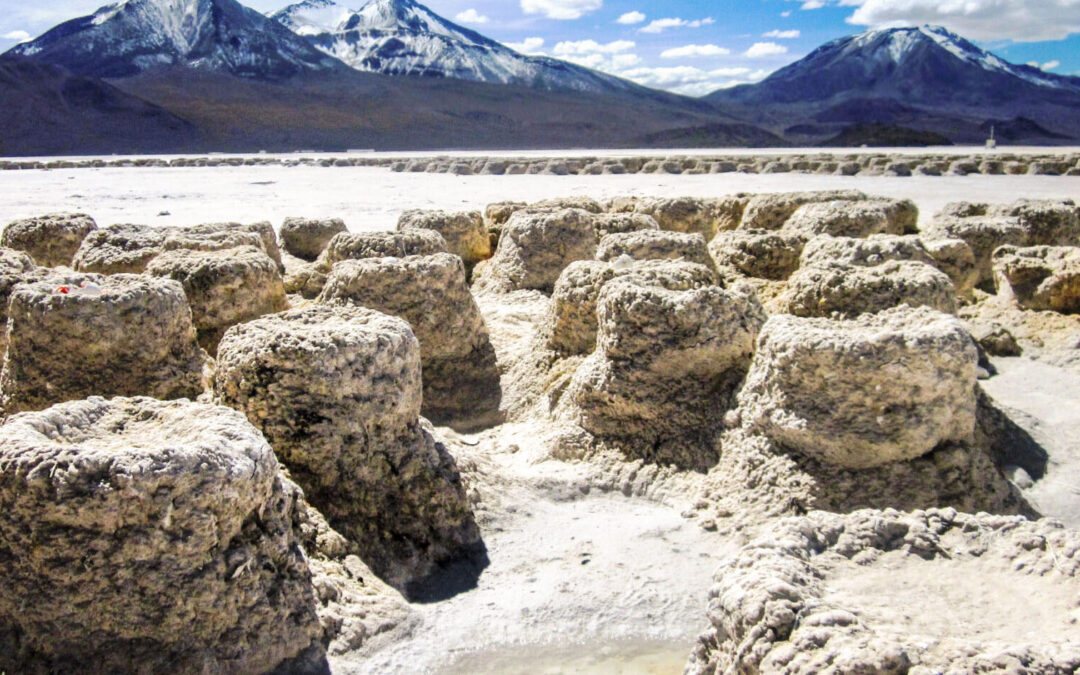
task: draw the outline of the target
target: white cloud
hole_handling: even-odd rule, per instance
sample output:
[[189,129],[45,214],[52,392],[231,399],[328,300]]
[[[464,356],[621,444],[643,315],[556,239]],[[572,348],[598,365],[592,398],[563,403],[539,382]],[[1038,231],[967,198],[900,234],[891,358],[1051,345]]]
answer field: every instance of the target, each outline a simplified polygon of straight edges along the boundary
[[773,42],[758,42],[751,46],[744,54],[747,58],[763,58],[785,54],[789,51],[787,47]]
[[1053,70],[1057,68],[1062,64],[1057,60],[1053,60],[1042,64],[1035,63],[1034,66],[1042,70],[1046,71]]
[[522,42],[516,43],[507,42],[503,44],[511,49],[523,54],[537,54],[544,45],[545,39],[538,37],[527,37]]
[[600,54],[611,54],[629,51],[636,46],[636,42],[623,40],[602,44],[592,40],[574,41],[566,41],[557,43],[553,49],[554,53],[561,56],[567,55]]
[[762,37],[776,39],[798,39],[801,35],[800,30],[773,30],[763,34]]
[[846,21],[853,25],[877,27],[892,25],[941,25],[969,39],[980,41],[1009,40],[1020,42],[1060,40],[1071,34],[1080,33],[1080,0],[802,0],[802,9],[814,9],[829,5],[855,8]]
[[682,47],[672,48],[661,52],[660,57],[667,59],[694,57],[703,57],[727,55],[731,53],[729,49],[713,44],[705,44],[701,45],[691,44]]
[[471,8],[459,13],[455,17],[455,21],[461,23],[484,24],[488,23],[491,20],[486,16],[481,14],[476,10]]
[[29,41],[33,38],[29,33],[23,30],[17,30],[6,33],[0,37],[5,40],[12,40],[20,43]]
[[667,18],[655,20],[638,31],[645,33],[659,33],[668,28],[684,27],[687,28],[697,28],[715,23],[715,19],[710,17],[698,20],[686,20],[679,18]]
[[551,19],[566,20],[578,19],[587,14],[600,9],[603,5],[603,0],[520,0],[520,5],[525,14],[539,14]]
[[790,17],[792,13],[791,11],[785,11],[780,14],[781,17],[786,18]]
[[631,11],[620,16],[615,23],[625,25],[635,25],[643,22],[647,19],[644,13],[637,11]]
[[665,89],[692,96],[701,96],[720,89],[762,80],[770,73],[766,70],[751,71],[747,68],[724,68],[708,70],[687,66],[653,68],[643,67],[622,71],[620,75],[645,86]]

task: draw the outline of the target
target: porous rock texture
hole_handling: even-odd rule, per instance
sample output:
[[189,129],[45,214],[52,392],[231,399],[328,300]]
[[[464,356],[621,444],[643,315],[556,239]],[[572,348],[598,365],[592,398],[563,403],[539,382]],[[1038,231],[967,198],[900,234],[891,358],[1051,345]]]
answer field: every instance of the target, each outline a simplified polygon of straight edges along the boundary
[[[1014,601],[1021,592],[969,581],[967,577],[982,574],[1029,588],[1076,587],[1080,571],[1080,535],[1051,520],[1031,522],[1017,516],[959,514],[955,509],[934,509],[905,513],[888,509],[858,511],[849,515],[814,512],[805,517],[785,519],[722,564],[709,593],[708,627],[691,656],[684,672],[695,675],[727,673],[903,673],[1018,672],[1042,674],[1075,672],[1080,666],[1080,641],[1069,628],[1069,616],[1058,607],[1040,613],[1045,628],[1057,623],[1055,635],[1044,635],[1034,644],[1019,637],[1036,627],[1023,624],[1025,617],[1012,615],[1002,601]],[[881,599],[859,595],[884,590],[903,592],[896,584],[907,583],[927,589],[949,586],[948,575],[961,575],[955,584],[976,594],[957,599],[949,612],[954,621],[996,626],[985,635],[965,631],[963,624],[937,629],[914,606],[881,610]],[[870,579],[865,591],[844,579]],[[1016,637],[1002,638],[1002,627],[1014,625]],[[984,617],[988,607],[1001,613],[999,617]],[[915,601],[935,607],[934,597]],[[838,594],[836,586],[854,588]]]
[[143,272],[149,262],[161,252],[168,232],[164,229],[143,225],[124,224],[111,226],[90,232],[83,240],[73,258],[72,265],[76,270],[103,274],[112,274],[125,273],[138,274]]
[[979,279],[979,272],[973,250],[966,242],[960,239],[927,239],[923,236],[922,241],[927,251],[934,260],[934,265],[950,277],[956,289],[958,296],[962,298],[971,298]]
[[16,285],[20,283],[35,281],[45,277],[51,272],[47,269],[37,267],[27,253],[7,248],[0,248],[0,352],[6,349],[7,335],[6,325],[9,301],[11,293]]
[[766,316],[754,296],[714,286],[669,291],[663,285],[618,278],[603,286],[597,302],[598,330],[595,351],[580,364],[560,402],[559,416],[580,426],[603,443],[613,445],[635,459],[704,471],[718,461],[710,439],[717,431],[751,360],[757,333]]
[[447,252],[433,255],[344,261],[335,265],[318,300],[322,303],[356,304],[408,320],[420,344],[423,378],[423,415],[436,423],[448,425],[460,430],[471,430],[496,425],[500,420],[498,412],[501,394],[496,357],[483,318],[466,282],[462,259]]
[[281,246],[290,254],[305,261],[312,262],[320,255],[334,236],[340,233],[347,232],[347,228],[343,220],[339,218],[317,219],[294,217],[286,217],[280,230]]
[[945,442],[971,442],[975,429],[977,352],[971,335],[958,319],[924,307],[914,308],[904,306],[846,321],[778,315],[771,317],[761,330],[754,359],[739,398],[741,423],[788,449],[844,468],[859,469],[921,457]]
[[547,212],[517,211],[505,224],[498,248],[493,258],[476,268],[474,275],[478,291],[507,292],[515,290],[537,290],[551,294],[555,283],[565,267],[574,261],[594,259],[597,245],[596,232],[589,212],[579,209],[565,209]]
[[613,279],[628,278],[673,290],[686,290],[718,285],[716,274],[704,266],[682,261],[632,261],[620,260],[615,262],[593,261],[579,261],[570,264],[559,277],[552,294],[551,314],[545,323],[547,336],[547,347],[563,355],[590,354],[595,347],[598,322],[596,314],[597,300],[604,285]]
[[1022,248],[1006,246],[998,249],[993,256],[993,268],[999,293],[1015,301],[1022,309],[1040,311],[1053,311],[1068,314],[1080,313],[1080,248],[1041,246]]
[[928,306],[947,313],[955,313],[957,305],[956,290],[948,276],[927,263],[895,260],[874,266],[865,266],[828,262],[801,267],[789,279],[784,298],[789,313],[804,317],[855,316],[906,304],[914,306]]
[[708,245],[708,249],[720,271],[732,271],[737,276],[744,276],[774,280],[785,280],[799,267],[800,259],[806,240],[805,236],[781,231],[741,230],[718,232]]
[[0,246],[25,252],[29,255],[37,265],[45,267],[70,266],[75,253],[79,248],[86,235],[97,228],[95,221],[86,214],[61,213],[14,221],[6,226],[0,238]]
[[401,214],[397,224],[397,230],[404,231],[422,229],[433,230],[439,233],[447,243],[447,251],[462,258],[466,268],[470,272],[477,263],[492,257],[492,248],[488,230],[484,223],[482,215],[478,211],[452,213],[443,211],[421,210],[410,210]]
[[651,216],[635,213],[602,213],[592,215],[592,221],[595,229],[598,242],[609,235],[643,231],[653,231],[661,229],[659,225]]
[[[8,351],[0,381],[0,403],[6,413],[41,409],[53,404],[94,395],[111,396],[146,395],[161,399],[196,398],[203,390],[205,352],[199,348],[187,298],[180,282],[142,275],[117,274],[108,276],[73,273],[52,275],[41,281],[17,285],[11,295],[8,319]],[[61,286],[70,291],[66,294],[57,291]]]
[[172,279],[182,284],[191,308],[200,346],[213,355],[225,330],[231,326],[270,313],[282,311],[288,307],[283,283],[277,265],[270,257],[255,247],[246,246],[218,251],[198,251],[179,249],[165,252],[155,258],[147,268],[147,275]]
[[783,230],[803,234],[809,237],[825,234],[848,237],[866,237],[873,234],[885,234],[900,235],[917,232],[918,209],[911,200],[876,199],[853,201],[835,201],[811,203],[800,206],[783,225]]
[[779,230],[797,210],[805,204],[822,202],[855,201],[866,199],[866,195],[857,191],[834,190],[833,191],[780,193],[759,194],[751,196],[746,204],[738,228],[749,230]]
[[745,195],[734,195],[721,198],[647,198],[638,200],[632,205],[635,211],[653,217],[663,230],[675,232],[698,233],[709,239],[719,231],[734,229],[738,226],[750,198]]
[[187,402],[163,402],[147,398],[93,398],[11,417],[0,430],[0,506],[6,514],[0,526],[0,668],[19,673],[73,672],[230,673],[268,672],[309,650],[319,651],[319,626],[310,570],[292,525],[292,506],[273,449],[242,415],[224,408]]
[[320,272],[329,273],[334,264],[346,260],[385,257],[403,257],[417,255],[431,255],[448,251],[447,242],[438,232],[422,229],[402,232],[380,232],[342,233],[334,236],[316,262],[315,267]]
[[479,544],[479,535],[454,460],[419,419],[422,394],[419,344],[406,321],[362,307],[316,305],[259,318],[228,330],[220,345],[214,385],[215,400],[240,410],[264,433],[311,503],[324,513],[332,526],[354,543],[361,558],[388,583],[405,592],[437,570],[438,565],[470,552]]
[[607,235],[601,240],[596,252],[596,260],[612,262],[625,255],[636,260],[681,260],[715,269],[715,264],[709,253],[704,237],[697,233],[686,233],[652,230]]

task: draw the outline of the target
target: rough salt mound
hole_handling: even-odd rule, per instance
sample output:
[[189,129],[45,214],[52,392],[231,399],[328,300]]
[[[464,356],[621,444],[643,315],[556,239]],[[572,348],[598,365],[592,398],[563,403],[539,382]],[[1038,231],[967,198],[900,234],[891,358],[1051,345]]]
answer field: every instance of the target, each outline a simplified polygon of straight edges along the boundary
[[923,236],[922,241],[927,251],[934,260],[934,265],[948,276],[952,281],[959,297],[970,298],[978,282],[979,272],[974,253],[971,247],[964,241],[960,239],[928,239]]
[[406,211],[400,216],[397,226],[398,231],[405,231],[423,229],[436,231],[445,239],[448,252],[460,256],[469,272],[478,263],[491,257],[492,247],[487,227],[484,223],[482,215],[478,211],[451,213],[441,211],[419,210]]
[[698,233],[709,239],[719,231],[734,229],[738,226],[750,197],[742,195],[720,198],[650,198],[638,200],[632,205],[635,211],[653,217],[663,230],[674,232]]
[[406,591],[425,580],[441,564],[468,553],[479,544],[479,535],[453,459],[422,425],[419,417],[422,397],[420,347],[411,329],[403,320],[360,307],[313,305],[258,319],[229,329],[219,347],[215,399],[240,410],[263,432],[312,503],[325,514],[333,527],[355,543],[364,561],[389,584]]
[[876,266],[888,261],[915,261],[933,265],[935,261],[919,237],[912,235],[903,236],[876,234],[865,238],[841,237],[826,235],[818,236],[808,241],[803,251],[800,261],[800,266],[807,266],[819,263],[837,263],[859,266]]
[[124,273],[139,274],[143,272],[150,261],[163,251],[163,245],[168,233],[164,229],[143,225],[125,224],[111,226],[91,232],[84,238],[72,261],[72,265],[76,270],[103,274],[115,274]]
[[[71,274],[50,276],[44,281],[17,285],[11,295],[8,320],[8,351],[0,381],[0,400],[6,413],[41,409],[55,403],[84,398],[91,395],[114,396],[146,395],[161,399],[196,398],[203,390],[203,370],[206,354],[199,348],[188,302],[180,282],[140,275],[97,275]],[[59,292],[60,287],[70,290],[67,294]]]
[[608,235],[601,239],[596,254],[596,260],[612,262],[625,255],[636,260],[682,260],[715,269],[715,264],[709,252],[702,234],[644,230],[635,232]]
[[516,212],[504,226],[499,245],[493,258],[477,268],[475,274],[478,290],[492,291],[535,290],[550,293],[563,269],[573,261],[594,259],[597,245],[596,232],[589,212],[579,209],[565,209],[551,212]]
[[579,261],[570,264],[559,277],[552,294],[552,311],[546,322],[547,347],[563,355],[590,354],[595,347],[598,322],[596,314],[597,300],[604,285],[613,279],[627,278],[673,290],[686,290],[718,285],[717,275],[705,266],[681,261],[652,260],[627,262]]
[[811,237],[823,234],[846,237],[866,237],[873,234],[885,234],[900,235],[917,232],[918,209],[910,200],[866,199],[857,201],[835,201],[807,204],[799,207],[785,223],[782,229]]
[[334,236],[347,231],[345,223],[340,218],[322,219],[313,219],[289,217],[284,220],[280,233],[282,245],[287,252],[296,257],[309,262],[316,260]]
[[90,216],[83,214],[53,214],[34,218],[14,221],[7,226],[0,237],[0,246],[25,252],[30,255],[36,264],[45,267],[70,266],[73,258],[87,234],[97,229],[96,223]]
[[659,224],[651,216],[633,213],[604,213],[592,215],[592,219],[598,242],[610,234],[621,234],[642,231],[655,231],[660,229]]
[[836,263],[824,263],[802,267],[789,278],[784,298],[789,313],[805,317],[856,316],[863,313],[876,312],[901,305],[926,306],[948,313],[955,313],[957,305],[955,287],[944,273],[925,263],[906,261],[890,261],[880,265],[869,267]]
[[717,266],[723,270],[732,270],[737,277],[741,275],[772,280],[786,280],[799,266],[800,257],[806,240],[805,236],[779,231],[751,230],[733,230],[718,233],[708,245],[708,249]]
[[927,237],[961,239],[968,243],[975,256],[979,285],[989,285],[993,279],[992,253],[1000,246],[1074,246],[1080,238],[1080,209],[1070,200],[1019,200],[1011,204],[1003,205],[973,204],[962,202],[949,204],[937,215],[925,230]]
[[1080,590],[1080,535],[1053,521],[1030,522],[1018,517],[961,514],[950,508],[904,513],[889,511],[859,511],[846,516],[815,512],[806,517],[785,520],[721,565],[709,594],[709,629],[703,634],[686,667],[685,673],[857,673],[1014,672],[1052,674],[1075,672],[1080,666],[1080,641],[1077,637],[1075,597]]
[[194,239],[202,238],[208,240],[212,240],[219,237],[226,236],[230,233],[246,233],[258,235],[263,242],[262,249],[273,260],[280,270],[283,270],[283,264],[276,234],[271,222],[263,221],[249,224],[231,223],[210,223],[183,228],[182,232]]
[[958,319],[924,307],[915,309],[904,306],[846,321],[778,315],[771,317],[761,331],[754,360],[739,399],[743,425],[765,434],[785,448],[841,467],[859,469],[920,457],[943,443],[972,441],[975,424],[975,386],[978,355],[972,337]]
[[1000,247],[993,255],[993,265],[999,293],[1012,298],[1023,309],[1073,314],[1080,313],[1080,248],[1043,246],[1020,248]]
[[404,232],[382,232],[342,233],[334,236],[316,262],[316,270],[329,274],[334,264],[346,260],[385,257],[403,257],[415,255],[431,255],[448,251],[446,240],[439,234],[431,230],[412,230]]
[[191,307],[200,345],[211,354],[216,352],[218,342],[227,328],[269,313],[283,311],[288,305],[282,280],[275,262],[259,249],[250,246],[219,251],[172,250],[161,254],[151,262],[147,269],[148,275],[173,279],[182,285]]
[[438,424],[445,424],[464,431],[494,426],[500,422],[499,409],[501,394],[496,358],[484,320],[466,282],[463,264],[460,257],[447,253],[432,255],[345,261],[335,265],[318,300],[322,303],[351,303],[403,318],[409,322],[420,344],[423,373],[423,415]]
[[11,417],[0,430],[0,507],[6,513],[0,528],[0,667],[10,672],[266,673],[317,646],[319,627],[309,569],[292,524],[291,502],[287,500],[274,451],[242,415],[224,408],[187,402],[163,402],[147,398],[92,398]]
[[616,446],[632,458],[704,471],[719,459],[710,441],[719,427],[750,362],[757,333],[766,317],[755,297],[713,286],[683,290],[673,290],[620,278],[603,286],[596,306],[599,323],[596,351],[579,365],[560,403],[562,415],[605,443]]
[[543,212],[553,212],[562,211],[568,209],[576,209],[585,211],[594,214],[600,214],[605,210],[601,204],[592,198],[584,196],[556,198],[544,200],[527,205],[526,210],[536,213]]
[[811,203],[841,201],[857,201],[867,199],[866,195],[857,191],[834,190],[836,191],[782,193],[763,194],[751,196],[745,207],[738,228],[748,230],[779,230],[802,205]]
[[169,230],[161,247],[163,251],[183,250],[200,251],[221,251],[246,246],[253,247],[269,255],[264,239],[256,232],[233,230],[225,230],[201,233],[194,233],[185,228],[175,228]]
[[505,224],[514,213],[527,207],[525,202],[504,201],[490,204],[484,209],[484,220],[488,227],[498,229],[501,225]]

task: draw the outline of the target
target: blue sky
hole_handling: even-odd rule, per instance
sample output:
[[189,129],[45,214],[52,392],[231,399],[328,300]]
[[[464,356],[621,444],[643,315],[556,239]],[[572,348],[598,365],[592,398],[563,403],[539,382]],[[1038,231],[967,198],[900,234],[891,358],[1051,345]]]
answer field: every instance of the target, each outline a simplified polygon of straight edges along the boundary
[[[523,51],[551,55],[624,76],[647,85],[697,96],[722,87],[755,80],[805,55],[824,42],[874,26],[927,23],[942,24],[1012,62],[1036,64],[1058,74],[1080,75],[1080,0],[667,0],[659,3],[640,0],[429,0],[426,4],[436,12]],[[105,2],[101,0],[0,0],[0,51],[65,20],[90,13]],[[271,11],[288,4],[288,0],[240,0],[259,11]],[[364,0],[337,0],[343,4],[360,6]]]

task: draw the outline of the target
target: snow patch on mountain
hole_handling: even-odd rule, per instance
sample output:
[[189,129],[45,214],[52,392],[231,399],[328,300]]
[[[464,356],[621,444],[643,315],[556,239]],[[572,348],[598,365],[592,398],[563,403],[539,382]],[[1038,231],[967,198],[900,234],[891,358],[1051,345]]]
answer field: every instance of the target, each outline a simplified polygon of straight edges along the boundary
[[516,84],[547,89],[564,89],[593,92],[614,91],[643,91],[638,86],[616,77],[547,57],[524,56],[502,44],[441,17],[414,0],[369,0],[355,9],[330,0],[304,0],[270,14],[272,18],[308,39],[316,48],[358,70],[393,75],[413,75],[451,78],[503,84]]

